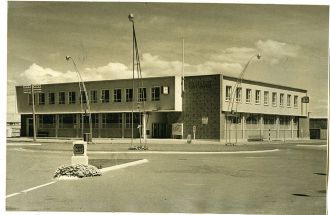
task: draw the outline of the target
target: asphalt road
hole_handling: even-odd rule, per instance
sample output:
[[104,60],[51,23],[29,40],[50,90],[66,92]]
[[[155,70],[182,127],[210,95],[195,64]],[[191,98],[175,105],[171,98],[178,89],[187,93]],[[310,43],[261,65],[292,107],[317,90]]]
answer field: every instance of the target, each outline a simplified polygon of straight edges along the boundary
[[[291,144],[285,144],[275,145],[268,148],[264,146],[250,146],[250,150],[263,150],[278,148],[278,151],[273,151],[254,153],[220,154],[184,154],[182,149],[180,154],[144,153],[131,153],[108,151],[104,153],[90,153],[89,158],[106,159],[149,159],[147,163],[107,172],[103,176],[71,181],[53,181],[52,176],[58,166],[69,164],[72,153],[68,150],[56,150],[53,145],[44,144],[40,146],[7,146],[6,205],[6,211],[55,211],[104,212],[201,213],[237,213],[298,214],[325,214],[326,208],[326,169],[326,147],[314,146],[298,146]],[[214,146],[203,145],[205,148]],[[49,152],[46,148],[53,148]]]

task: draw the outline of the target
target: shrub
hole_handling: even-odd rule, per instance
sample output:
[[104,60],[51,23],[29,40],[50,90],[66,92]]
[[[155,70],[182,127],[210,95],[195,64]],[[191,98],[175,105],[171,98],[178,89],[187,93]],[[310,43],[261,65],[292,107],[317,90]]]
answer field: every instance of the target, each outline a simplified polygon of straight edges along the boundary
[[63,165],[61,166],[55,171],[54,178],[58,178],[62,176],[74,177],[78,177],[81,178],[86,177],[101,176],[102,174],[100,170],[94,166],[90,165],[87,165],[77,164],[75,165]]

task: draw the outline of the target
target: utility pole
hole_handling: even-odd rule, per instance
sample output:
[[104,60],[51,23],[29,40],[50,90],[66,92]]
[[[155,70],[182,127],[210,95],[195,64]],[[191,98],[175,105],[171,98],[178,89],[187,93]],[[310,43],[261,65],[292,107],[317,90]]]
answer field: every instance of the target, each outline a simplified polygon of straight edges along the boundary
[[34,93],[34,86],[35,85],[31,84],[31,91],[32,103],[33,119],[33,141],[36,141],[36,129],[35,114],[35,108]]
[[[132,40],[133,45],[132,49],[133,53],[132,52],[133,58],[133,83],[132,81],[133,89],[133,95],[135,90],[134,87],[135,65],[138,79],[138,84],[137,97],[138,101],[142,103],[143,112],[142,110],[142,119],[141,119],[141,115],[140,104],[138,103],[139,119],[140,117],[139,123],[140,143],[140,148],[143,149],[147,149],[146,142],[147,144],[146,131],[146,116],[145,105],[146,95],[144,91],[143,84],[142,74],[140,64],[139,54],[138,47],[135,30],[134,21],[134,15],[129,13],[128,18],[129,20],[132,24],[133,42]],[[133,118],[134,112],[134,96],[133,96],[132,103],[132,128],[131,147],[129,148],[132,148],[133,142],[133,128],[134,122],[133,124],[134,116]],[[143,136],[144,142],[144,146],[142,146],[141,139],[141,130],[142,130]],[[141,93],[142,101],[140,101],[140,96],[139,92],[140,88],[142,91]],[[141,121],[142,121],[143,126],[142,124],[142,129],[141,128]]]
[[35,99],[34,101],[35,96],[34,96],[36,92],[39,93],[41,92],[41,85],[34,85],[33,84],[29,85],[23,86],[23,93],[31,95],[32,102],[32,106],[33,122],[33,141],[36,141],[36,137],[37,135],[36,130],[36,125],[35,108]]

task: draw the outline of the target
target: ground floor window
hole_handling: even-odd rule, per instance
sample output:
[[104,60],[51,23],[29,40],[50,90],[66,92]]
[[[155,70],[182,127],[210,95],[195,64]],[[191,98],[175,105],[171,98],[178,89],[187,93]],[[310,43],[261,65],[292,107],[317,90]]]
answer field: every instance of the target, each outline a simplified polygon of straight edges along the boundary
[[290,124],[290,116],[280,116],[279,119],[281,128],[285,129],[289,129],[291,127]]
[[42,128],[55,128],[56,124],[55,115],[38,115],[39,119],[39,126],[37,127]]
[[120,113],[102,113],[101,116],[102,121],[101,123],[101,127],[104,128],[121,128],[122,126],[122,114]]
[[98,128],[99,120],[99,114],[93,114],[91,115],[92,119],[92,124],[93,128]]
[[[132,128],[132,113],[125,113],[125,128]],[[139,114],[140,113],[134,113],[133,116],[133,127],[135,127],[136,128],[140,121]]]
[[258,123],[258,116],[257,115],[249,114],[246,118],[246,124],[250,124],[257,125]]
[[230,122],[234,124],[241,124],[241,118],[242,118],[241,114],[239,114],[235,115],[227,116],[227,120],[228,122],[226,123],[230,123]]
[[293,117],[293,129],[298,129],[298,117],[294,116],[296,117]]
[[249,129],[254,129],[259,127],[259,121],[258,123],[259,117],[257,114],[248,114],[246,117],[246,128]]
[[77,123],[76,116],[75,114],[62,114],[64,115],[59,115],[59,128],[75,128]]

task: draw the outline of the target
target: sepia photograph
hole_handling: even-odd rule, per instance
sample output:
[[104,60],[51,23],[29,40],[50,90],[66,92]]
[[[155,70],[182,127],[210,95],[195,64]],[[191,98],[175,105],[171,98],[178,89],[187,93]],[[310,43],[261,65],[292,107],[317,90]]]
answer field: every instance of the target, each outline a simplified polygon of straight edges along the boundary
[[47,1],[7,1],[6,6],[6,93],[6,131],[3,145],[5,212],[74,212],[207,214],[327,214],[328,155],[329,49],[329,3],[304,4],[189,2]]

